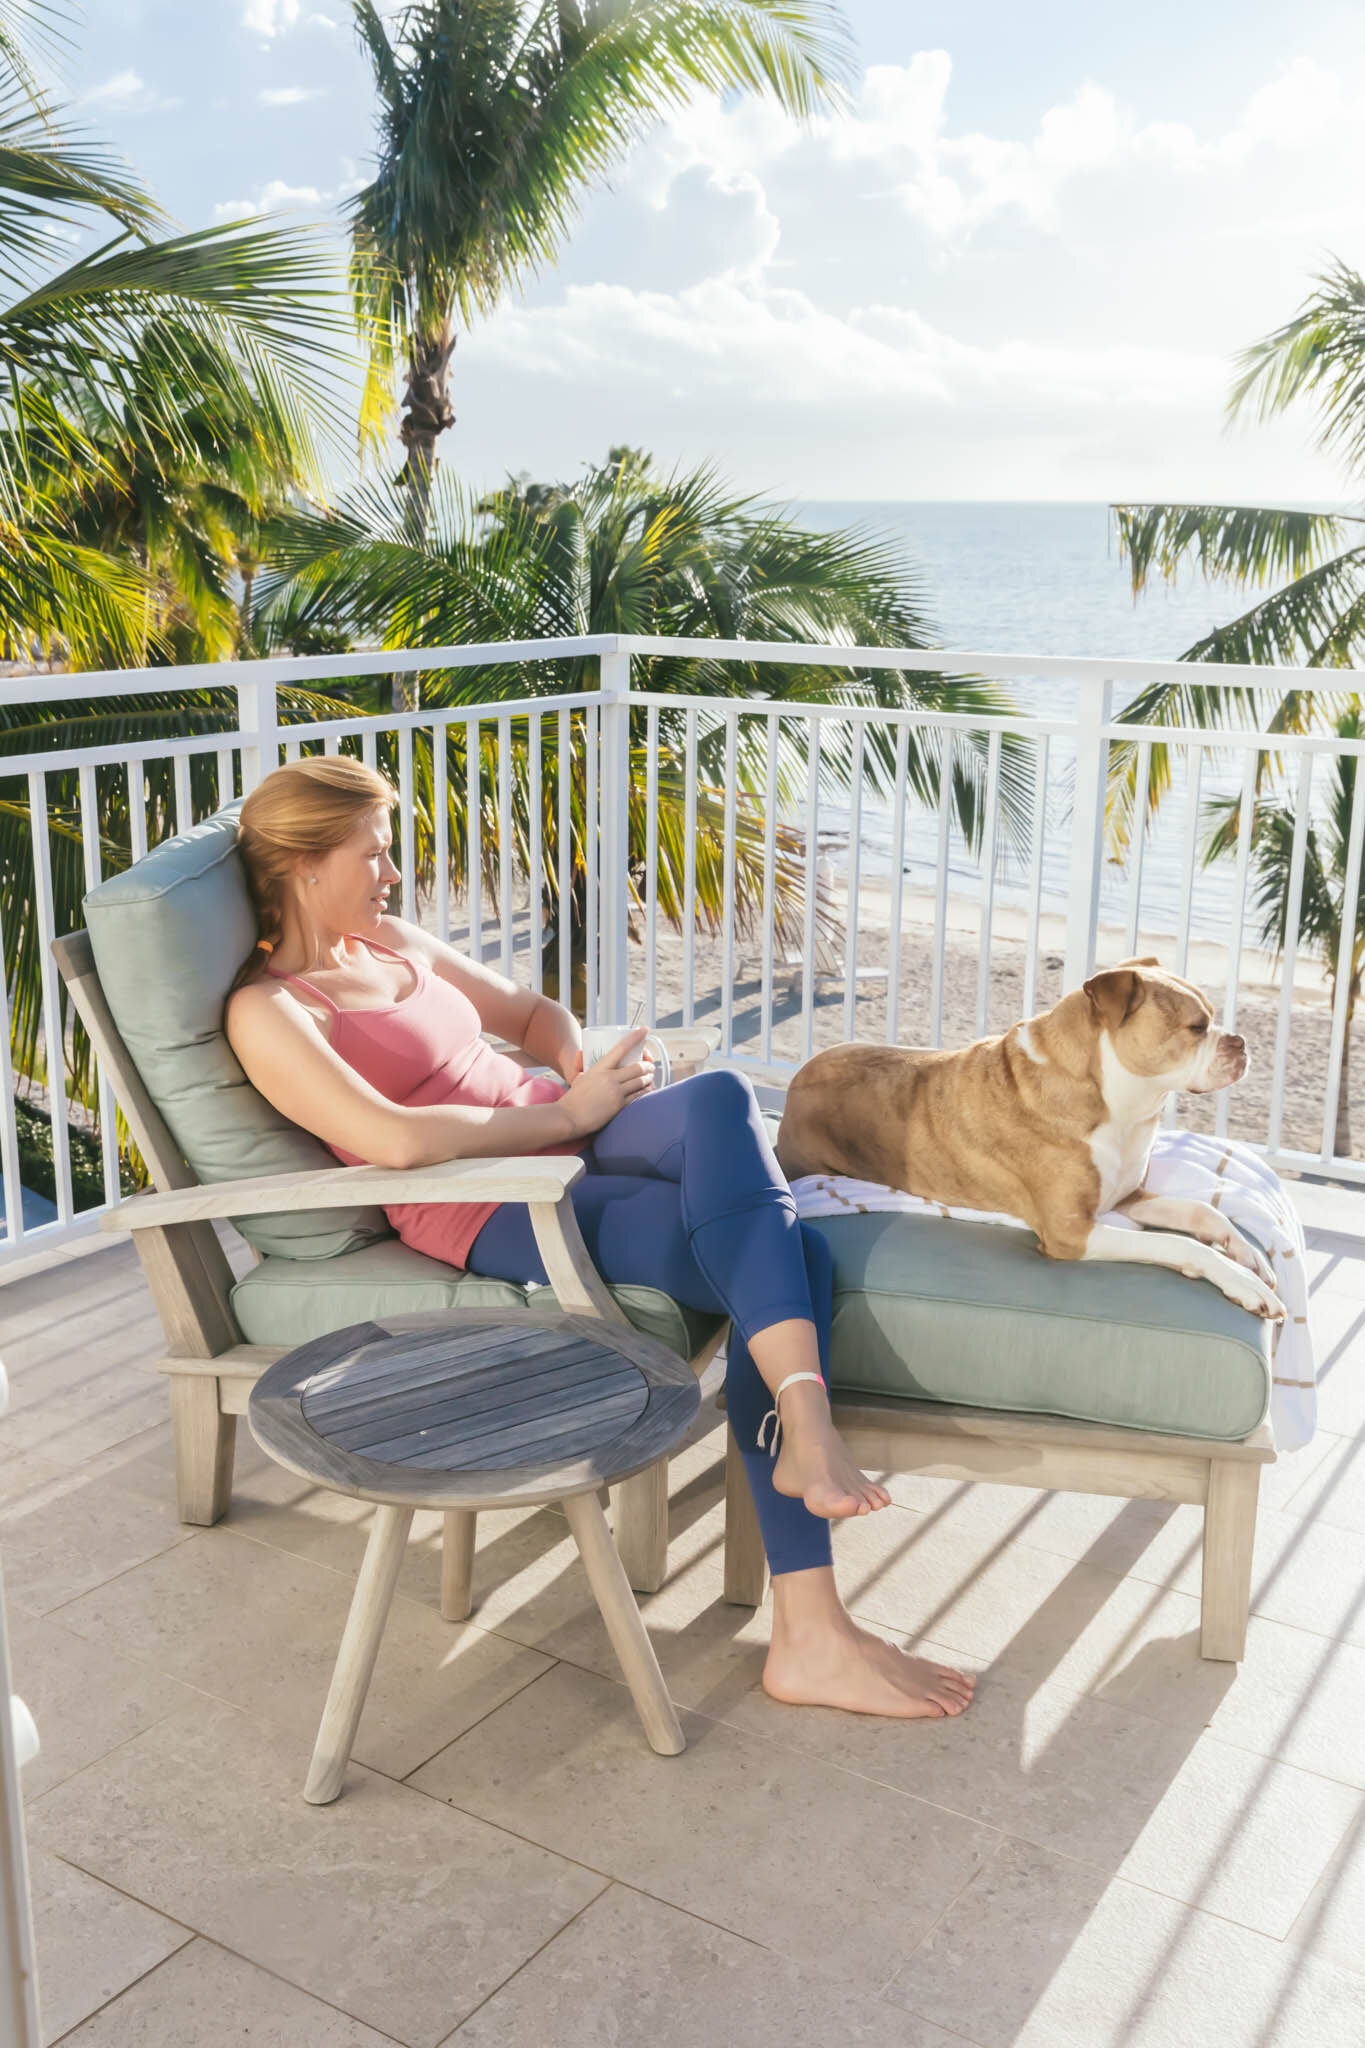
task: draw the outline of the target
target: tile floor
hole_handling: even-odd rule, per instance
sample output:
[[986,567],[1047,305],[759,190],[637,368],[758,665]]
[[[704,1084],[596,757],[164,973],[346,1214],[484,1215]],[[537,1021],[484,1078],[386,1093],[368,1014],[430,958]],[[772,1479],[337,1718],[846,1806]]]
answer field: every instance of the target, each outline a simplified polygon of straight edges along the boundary
[[714,1432],[674,1463],[672,1578],[644,1608],[690,1740],[682,1758],[657,1760],[643,1743],[560,1515],[536,1510],[484,1518],[472,1622],[439,1620],[437,1518],[419,1517],[343,1799],[324,1810],[298,1794],[364,1536],[365,1508],[312,1489],[262,1458],[242,1426],[234,1512],[218,1529],[188,1530],[174,1519],[165,1387],[145,1370],[158,1342],[150,1304],[126,1247],[65,1258],[0,1290],[0,1326],[14,1400],[0,1431],[0,1535],[16,1680],[45,1738],[25,1782],[46,2037],[90,2048],[441,2048],[823,2048],[830,2040],[879,2048],[1186,2048],[1342,2048],[1365,2041],[1365,1199],[1309,1190],[1325,1425],[1313,1444],[1267,1475],[1246,1662],[1237,1670],[1198,1657],[1196,1511],[901,1477],[886,1513],[840,1532],[836,1556],[851,1605],[872,1623],[981,1673],[977,1704],[961,1721],[903,1727],[772,1705],[757,1686],[767,1622],[721,1600],[721,1435]]

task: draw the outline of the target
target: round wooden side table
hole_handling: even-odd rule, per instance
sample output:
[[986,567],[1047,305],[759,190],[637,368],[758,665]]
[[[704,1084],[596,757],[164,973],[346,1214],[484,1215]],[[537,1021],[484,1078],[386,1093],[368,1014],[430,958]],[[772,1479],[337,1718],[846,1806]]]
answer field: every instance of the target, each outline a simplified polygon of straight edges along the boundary
[[679,1754],[685,1740],[600,1504],[597,1491],[654,1463],[682,1438],[699,1410],[699,1389],[692,1371],[665,1346],[630,1327],[587,1316],[471,1309],[399,1315],[347,1327],[297,1347],[270,1367],[253,1388],[247,1413],[254,1437],[275,1461],[326,1488],[378,1504],[302,1796],[313,1804],[326,1804],[339,1795],[416,1508],[469,1513],[483,1509],[561,1502],[650,1744],[660,1754]]

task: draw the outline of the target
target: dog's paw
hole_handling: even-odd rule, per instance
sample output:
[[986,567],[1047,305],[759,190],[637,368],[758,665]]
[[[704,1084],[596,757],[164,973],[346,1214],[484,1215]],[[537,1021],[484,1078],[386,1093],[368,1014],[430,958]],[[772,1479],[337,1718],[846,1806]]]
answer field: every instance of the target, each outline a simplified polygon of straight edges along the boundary
[[1286,1313],[1285,1304],[1273,1287],[1254,1272],[1219,1250],[1214,1248],[1212,1269],[1205,1274],[1230,1299],[1250,1312],[1272,1321],[1283,1321]]
[[1215,1247],[1236,1264],[1255,1274],[1268,1287],[1274,1292],[1276,1285],[1275,1273],[1270,1262],[1255,1245],[1229,1226],[1226,1235],[1215,1240]]

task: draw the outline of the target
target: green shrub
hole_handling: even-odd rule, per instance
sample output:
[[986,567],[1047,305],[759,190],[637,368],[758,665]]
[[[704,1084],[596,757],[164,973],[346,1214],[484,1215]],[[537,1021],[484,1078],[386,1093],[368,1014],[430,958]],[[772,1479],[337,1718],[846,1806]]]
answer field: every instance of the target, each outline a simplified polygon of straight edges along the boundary
[[[57,1198],[51,1119],[47,1112],[17,1097],[15,1107],[20,1175],[22,1185],[54,1202]],[[99,1140],[81,1126],[67,1123],[74,1208],[79,1212],[101,1205],[105,1199],[102,1158]],[[137,1181],[127,1160],[120,1159],[120,1181],[123,1194],[136,1193]]]

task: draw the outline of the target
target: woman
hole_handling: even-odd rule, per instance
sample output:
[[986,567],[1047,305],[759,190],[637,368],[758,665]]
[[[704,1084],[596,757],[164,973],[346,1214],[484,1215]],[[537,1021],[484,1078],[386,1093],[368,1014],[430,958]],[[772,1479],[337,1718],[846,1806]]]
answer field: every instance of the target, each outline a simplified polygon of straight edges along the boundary
[[[570,1194],[588,1250],[608,1280],[655,1285],[691,1306],[733,1318],[726,1382],[729,1419],[743,1453],[773,1574],[773,1628],[763,1685],[777,1699],[904,1717],[957,1714],[970,1702],[974,1680],[902,1652],[853,1623],[834,1588],[829,1521],[882,1509],[890,1497],[855,1467],[832,1424],[826,1387],[833,1272],[824,1239],[800,1225],[746,1080],[717,1069],[653,1094],[638,1054],[645,1032],[627,1033],[610,1054],[584,1073],[578,1022],[565,1008],[509,981],[385,910],[398,873],[391,856],[392,785],[348,757],[312,758],[277,769],[242,804],[240,845],[263,934],[227,1000],[226,1035],[251,1082],[283,1115],[317,1135],[342,1161],[404,1167],[463,1157],[574,1152],[589,1169]],[[403,1204],[386,1212],[406,1244],[469,1271],[521,1282],[546,1280],[524,1204]],[[484,1029],[522,1048],[526,1065],[491,1050]],[[781,1443],[775,1459],[763,1448],[764,1410]]]

